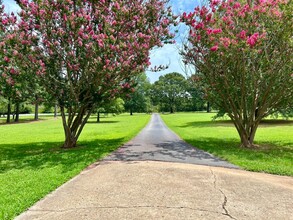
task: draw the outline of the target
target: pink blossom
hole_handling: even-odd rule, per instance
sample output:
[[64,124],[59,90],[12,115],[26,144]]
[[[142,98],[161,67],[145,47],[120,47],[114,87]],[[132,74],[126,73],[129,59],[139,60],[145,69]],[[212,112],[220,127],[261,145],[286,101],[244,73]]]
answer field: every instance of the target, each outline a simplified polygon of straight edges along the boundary
[[104,44],[102,40],[98,40],[98,43],[99,47],[104,47]]
[[259,37],[259,33],[257,33],[259,32],[255,33],[249,37],[248,36],[247,43],[247,45],[248,43],[250,47],[252,47],[256,44]]
[[247,31],[243,30],[239,33],[238,37],[239,35],[239,38],[244,39],[246,39],[246,35]]
[[201,22],[199,23],[195,26],[195,29],[202,29],[204,26],[205,25]]
[[9,61],[10,63],[10,59],[9,58],[5,56],[4,59],[4,61],[8,63]]
[[120,6],[118,2],[115,2],[115,7],[118,9],[116,10],[120,10]]
[[67,20],[67,17],[64,13],[63,18],[63,19],[66,23]]
[[133,18],[136,22],[139,18],[136,14]]
[[214,34],[222,33],[222,29],[218,28],[220,29],[215,29],[211,32]]
[[13,68],[11,68],[10,71],[11,74],[16,74],[16,70]]
[[7,79],[6,80],[7,84],[11,85],[12,87],[15,83],[14,80],[10,77]]
[[276,9],[272,9],[271,11],[274,16],[275,14],[275,16],[280,18],[281,16],[282,18],[282,13]]
[[233,7],[235,9],[237,9],[241,7],[241,4],[238,2],[236,2]]
[[8,19],[7,18],[2,20],[2,24],[5,25],[8,23]]
[[223,37],[221,38],[220,39],[220,40],[224,47],[227,48],[229,47],[231,43],[231,39],[227,37]]
[[41,9],[40,12],[40,16],[42,16],[46,13],[45,10]]
[[211,6],[217,6],[221,1],[222,0],[211,0]]
[[219,49],[218,45],[215,45],[209,49],[212,51],[217,51]]
[[206,31],[208,35],[211,35],[213,32],[214,31],[210,28],[209,27]]

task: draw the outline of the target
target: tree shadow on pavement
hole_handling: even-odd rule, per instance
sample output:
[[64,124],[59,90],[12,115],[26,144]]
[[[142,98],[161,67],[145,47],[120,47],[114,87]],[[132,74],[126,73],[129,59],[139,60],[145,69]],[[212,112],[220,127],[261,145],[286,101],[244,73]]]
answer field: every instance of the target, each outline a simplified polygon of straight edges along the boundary
[[155,146],[148,149],[149,148],[141,148],[141,144],[134,144],[136,145],[131,144],[125,145],[114,152],[105,159],[107,161],[148,161],[146,160],[155,161],[163,161],[184,163],[197,164],[208,164],[210,163],[214,165],[224,166],[224,161],[208,153],[194,147],[190,145],[183,141],[179,140],[180,141],[167,141],[153,145]]

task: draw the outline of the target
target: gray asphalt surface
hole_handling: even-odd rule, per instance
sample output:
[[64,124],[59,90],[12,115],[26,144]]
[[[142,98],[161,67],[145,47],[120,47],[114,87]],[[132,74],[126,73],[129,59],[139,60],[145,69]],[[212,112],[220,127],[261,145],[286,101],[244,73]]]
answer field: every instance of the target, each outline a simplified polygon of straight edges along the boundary
[[239,168],[208,153],[201,150],[197,149],[183,141],[183,140],[168,128],[162,120],[159,114],[153,114],[151,119],[147,126],[133,139],[104,159],[104,161],[158,161],[173,162],[194,164],[214,166],[232,168]]

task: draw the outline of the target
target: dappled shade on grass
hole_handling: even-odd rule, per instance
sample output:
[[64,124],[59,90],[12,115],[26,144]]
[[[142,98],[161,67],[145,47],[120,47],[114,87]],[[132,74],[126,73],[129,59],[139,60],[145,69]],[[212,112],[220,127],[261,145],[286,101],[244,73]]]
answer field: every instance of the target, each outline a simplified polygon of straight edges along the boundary
[[14,145],[0,145],[1,147],[0,152],[1,156],[1,160],[0,173],[5,173],[12,169],[17,170],[22,170],[27,169],[38,170],[44,168],[62,165],[66,172],[70,171],[74,168],[74,164],[78,163],[81,161],[93,160],[101,157],[110,152],[114,150],[123,142],[124,138],[118,138],[116,139],[98,139],[90,141],[86,141],[80,142],[77,148],[68,150],[60,148],[63,142],[44,142]]
[[12,117],[11,120],[8,124],[6,121],[6,117],[0,117],[0,126],[10,125],[13,124],[28,123],[32,123],[41,121],[51,119],[55,118],[54,117],[53,115],[45,115],[39,116],[39,119],[37,120],[35,120],[33,115],[20,115],[19,117],[19,121],[17,122],[16,123]]
[[77,148],[71,149],[61,149],[64,137],[61,124],[61,120],[49,120],[38,123],[34,123],[0,126],[0,135],[1,139],[0,148],[0,219],[11,219],[18,214],[23,211],[44,196],[77,174],[87,166],[108,154],[117,148],[137,134],[141,128],[145,126],[150,116],[148,115],[137,115],[131,117],[127,115],[114,116],[103,119],[109,123],[102,124],[94,123],[94,117],[86,127],[82,134]]

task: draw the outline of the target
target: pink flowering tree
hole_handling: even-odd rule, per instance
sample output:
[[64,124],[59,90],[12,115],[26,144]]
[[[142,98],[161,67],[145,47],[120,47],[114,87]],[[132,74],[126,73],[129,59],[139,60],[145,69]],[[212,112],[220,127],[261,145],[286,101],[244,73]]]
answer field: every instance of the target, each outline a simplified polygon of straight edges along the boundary
[[207,98],[218,106],[222,110],[226,112],[233,122],[239,134],[243,147],[253,147],[256,131],[261,120],[281,108],[292,108],[293,86],[293,75],[292,24],[292,4],[284,0],[256,0],[247,2],[212,0],[208,6],[198,7],[191,13],[182,15],[182,19],[190,28],[188,41],[182,52],[185,62],[194,66],[199,80],[204,86]]
[[25,82],[25,75],[21,74],[19,69],[17,66],[17,61],[12,58],[19,53],[16,47],[17,43],[16,38],[15,28],[17,17],[13,14],[8,14],[4,12],[4,7],[0,2],[0,58],[1,56],[0,65],[0,95],[8,100],[7,119],[8,124],[10,121],[11,105],[13,101],[16,105],[16,116],[15,121],[18,121],[19,106],[20,102],[24,100],[25,92],[24,92],[27,85]]
[[167,27],[174,21],[170,8],[166,8],[166,0],[139,0],[135,1],[121,0],[101,0],[97,1],[83,0],[50,0],[36,1],[20,0],[21,10],[17,29],[20,40],[20,47],[28,51],[14,58],[23,61],[19,68],[34,70],[36,75],[42,79],[42,84],[51,96],[58,101],[61,111],[65,137],[64,148],[71,148],[76,146],[79,137],[92,111],[97,108],[99,104],[113,99],[126,91],[130,91],[133,77],[141,73],[149,64],[149,52],[153,47],[162,46],[163,42],[168,41],[172,38]]
[[[40,85],[40,80],[36,77],[35,70],[24,64],[33,61],[31,58],[24,55],[32,52],[28,46],[29,41],[24,41],[25,36],[22,30],[19,30],[19,25],[17,17],[14,13],[5,13],[3,4],[0,7],[0,27],[1,31],[0,40],[0,52],[1,56],[0,65],[0,94],[8,100],[7,122],[10,122],[11,104],[15,103],[15,121],[17,122],[19,118],[19,109],[21,102],[31,100],[37,105],[40,99],[44,94],[43,89]],[[37,113],[34,118],[37,119]]]

